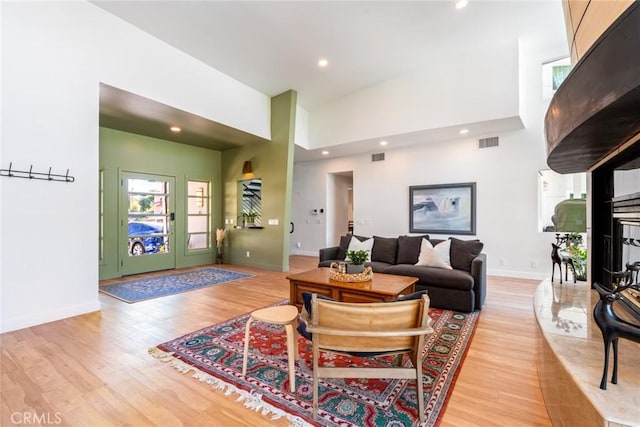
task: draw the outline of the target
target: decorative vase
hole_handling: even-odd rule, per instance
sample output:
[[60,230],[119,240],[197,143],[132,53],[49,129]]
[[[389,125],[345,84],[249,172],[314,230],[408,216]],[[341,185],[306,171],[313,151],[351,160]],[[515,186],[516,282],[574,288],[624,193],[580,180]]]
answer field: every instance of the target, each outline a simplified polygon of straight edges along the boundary
[[359,274],[363,272],[364,270],[364,265],[362,264],[357,264],[359,265],[353,264],[348,264],[346,265],[347,273],[350,274]]

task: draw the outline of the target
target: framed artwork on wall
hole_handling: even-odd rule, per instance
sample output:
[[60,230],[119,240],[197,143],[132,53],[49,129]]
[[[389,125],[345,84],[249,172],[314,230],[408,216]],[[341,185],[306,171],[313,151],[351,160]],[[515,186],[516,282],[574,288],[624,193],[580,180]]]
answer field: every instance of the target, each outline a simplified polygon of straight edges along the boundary
[[410,233],[418,233],[472,235],[476,235],[476,182],[471,183],[463,183],[432,185],[410,186],[409,190],[410,208]]

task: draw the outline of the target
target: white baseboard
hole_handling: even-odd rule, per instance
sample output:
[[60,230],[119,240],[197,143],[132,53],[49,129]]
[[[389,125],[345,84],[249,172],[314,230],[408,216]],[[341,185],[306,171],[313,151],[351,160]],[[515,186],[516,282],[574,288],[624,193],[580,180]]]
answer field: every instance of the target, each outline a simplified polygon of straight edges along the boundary
[[500,269],[487,269],[487,275],[495,276],[508,277],[527,279],[538,280],[550,279],[547,274],[540,272],[536,272],[516,271]]
[[16,317],[8,319],[3,319],[0,326],[0,333],[4,333],[37,325],[51,322],[79,315],[100,311],[101,307],[98,299],[93,301],[66,307],[62,307],[57,309],[21,317]]
[[290,255],[313,256],[316,257],[320,256],[318,254],[318,251],[306,251],[294,249],[290,251]]

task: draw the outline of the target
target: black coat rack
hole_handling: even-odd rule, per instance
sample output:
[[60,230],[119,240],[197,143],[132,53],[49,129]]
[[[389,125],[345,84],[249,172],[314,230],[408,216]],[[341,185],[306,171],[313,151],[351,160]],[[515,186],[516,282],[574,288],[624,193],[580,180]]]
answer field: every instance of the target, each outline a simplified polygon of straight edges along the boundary
[[42,180],[51,181],[66,182],[70,183],[75,181],[75,177],[69,175],[69,169],[67,169],[67,173],[64,175],[56,174],[52,174],[51,171],[52,168],[50,166],[48,173],[36,172],[33,171],[33,167],[31,164],[29,171],[16,170],[12,168],[12,162],[10,162],[9,169],[0,169],[0,176],[12,177],[30,179]]

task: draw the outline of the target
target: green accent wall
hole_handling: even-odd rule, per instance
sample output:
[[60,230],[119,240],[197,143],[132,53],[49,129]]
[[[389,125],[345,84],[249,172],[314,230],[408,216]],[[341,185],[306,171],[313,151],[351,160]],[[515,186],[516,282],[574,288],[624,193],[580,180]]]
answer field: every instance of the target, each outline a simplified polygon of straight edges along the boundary
[[[222,152],[222,178],[224,182],[224,218],[233,220],[233,225],[225,225],[228,231],[223,252],[226,263],[260,268],[275,271],[289,271],[289,236],[291,216],[291,202],[293,171],[295,121],[297,93],[291,90],[271,98],[271,141]],[[232,228],[238,223],[239,205],[238,182],[252,178],[262,178],[262,229],[242,229]],[[252,161],[253,173],[251,177],[242,175],[242,165],[247,160]],[[278,225],[268,225],[269,219],[278,219]],[[248,250],[251,257],[245,256]]]
[[[121,277],[120,262],[121,254],[118,250],[119,219],[118,215],[119,203],[118,193],[120,185],[119,180],[120,173],[124,171],[169,176],[174,176],[176,180],[175,197],[175,226],[174,243],[176,268],[188,267],[213,263],[215,259],[215,228],[224,225],[221,168],[222,156],[221,152],[100,127],[99,165],[102,181],[103,239],[99,269],[100,280]],[[212,249],[204,252],[186,253],[186,203],[187,181],[191,180],[211,181]]]

